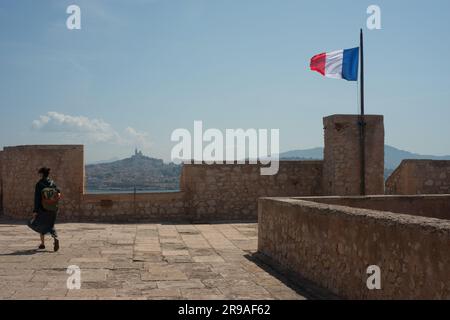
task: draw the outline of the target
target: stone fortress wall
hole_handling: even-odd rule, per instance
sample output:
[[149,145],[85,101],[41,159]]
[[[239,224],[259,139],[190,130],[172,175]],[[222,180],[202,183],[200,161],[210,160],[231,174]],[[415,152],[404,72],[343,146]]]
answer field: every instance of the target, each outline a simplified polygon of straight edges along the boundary
[[183,166],[179,192],[108,194],[84,194],[84,171],[83,146],[29,146],[7,147],[1,152],[1,172],[3,191],[0,198],[3,202],[3,209],[6,216],[21,219],[30,217],[33,207],[34,187],[39,177],[37,171],[42,166],[51,167],[51,178],[55,180],[63,195],[58,221],[210,221],[233,220],[255,220],[257,216],[257,199],[262,196],[277,196],[322,195],[321,187],[322,161],[281,161],[278,174],[274,176],[260,176],[260,165],[241,164],[189,165]]
[[[258,234],[258,251],[267,263],[284,270],[292,279],[305,278],[343,298],[356,299],[450,299],[450,255],[448,249],[450,241],[450,223],[448,210],[450,205],[450,195],[432,196],[425,195],[420,197],[378,196],[366,201],[366,197],[302,198],[260,198],[259,203]],[[370,290],[367,286],[368,273],[367,268],[374,265],[380,268],[380,290]]]
[[[324,169],[323,180],[324,195],[356,195],[360,194],[361,161],[360,142],[359,136],[360,134],[359,116],[355,115],[334,115],[323,118],[324,132]],[[366,115],[364,119],[365,125],[365,166],[366,194],[372,195],[379,194],[384,194],[384,131],[383,116],[377,115]]]
[[349,207],[388,212],[392,212],[410,215],[450,220],[450,199],[449,194],[431,194],[427,195],[383,195],[367,196],[363,197],[355,196],[342,197],[338,196],[328,197],[295,197],[292,199],[299,199],[331,205],[337,205]]
[[[307,278],[342,297],[353,298],[450,298],[448,243],[450,239],[449,211],[450,195],[416,195],[427,193],[449,193],[449,161],[411,160],[403,161],[386,182],[386,194],[411,194],[407,196],[385,196],[383,173],[384,126],[382,116],[366,116],[366,189],[369,196],[359,197],[359,144],[358,115],[335,115],[324,118],[325,144],[323,161],[281,161],[279,173],[273,176],[260,176],[260,165],[242,164],[188,164],[183,166],[179,192],[135,194],[84,194],[84,153],[82,145],[5,147],[0,153],[0,210],[5,216],[15,218],[28,218],[32,212],[34,187],[38,168],[45,165],[52,168],[52,176],[64,193],[59,221],[136,221],[205,222],[232,220],[258,220],[258,249],[261,256],[274,266],[286,269],[290,277]],[[382,290],[369,291],[365,283],[367,265],[379,265],[382,269]]]
[[84,194],[84,173],[83,146],[69,146],[53,145],[51,146],[29,146],[7,147],[1,152],[1,198],[5,215],[15,218],[28,218],[33,210],[34,185],[38,179],[37,169],[45,165],[52,169],[51,176],[57,183],[63,194],[59,216],[60,221],[136,221],[143,220],[192,221],[231,220],[256,220],[257,198],[263,196],[321,195],[321,187],[322,161],[281,161],[278,175],[272,176],[260,176],[260,165],[232,165],[227,164],[217,165],[184,165],[180,184],[181,192],[172,192],[136,194]]
[[317,195],[322,195],[322,184],[321,186],[323,161],[281,161],[278,173],[272,176],[261,176],[260,171],[261,165],[241,164],[228,165],[224,164],[206,165],[184,165],[181,182],[182,187],[186,194],[186,206],[193,220],[257,220],[257,201],[259,197],[270,196]]
[[417,194],[450,194],[450,160],[423,160],[403,160],[399,166],[390,176],[386,182],[386,193],[389,194],[408,195]]
[[[271,176],[260,176],[260,165],[246,164],[221,164],[209,165],[187,164],[183,166],[179,192],[136,194],[84,194],[84,151],[82,145],[47,145],[6,147],[0,153],[0,210],[4,215],[16,218],[29,218],[33,205],[33,190],[38,177],[37,168],[48,165],[52,170],[52,176],[63,192],[60,215],[60,220],[73,221],[128,221],[151,220],[219,221],[224,220],[255,220],[257,216],[257,199],[261,197],[290,196],[355,195],[359,193],[359,174],[360,173],[358,115],[334,115],[324,118],[324,161],[281,161],[278,174]],[[393,194],[446,193],[450,185],[450,162],[435,161],[409,160],[403,162],[386,182],[386,193]],[[382,116],[368,115],[366,119],[366,173],[367,193],[371,195],[384,194],[383,163],[384,128]]]
[[63,218],[70,221],[116,222],[163,221],[172,222],[183,221],[190,222],[189,213],[186,207],[186,193],[182,191],[180,192],[150,193],[122,194],[84,194],[82,198],[80,211],[73,216]]
[[[325,118],[325,154],[324,161],[280,161],[279,172],[273,176],[261,176],[260,165],[246,164],[184,165],[180,185],[180,192],[139,194],[84,194],[84,155],[83,146],[29,146],[5,147],[1,154],[1,169],[3,210],[5,215],[16,218],[28,218],[32,210],[33,188],[38,177],[35,171],[42,166],[49,166],[52,170],[52,177],[58,184],[63,192],[63,199],[59,219],[71,221],[122,221],[155,220],[215,221],[222,220],[257,220],[257,198],[268,196],[317,196],[326,194],[339,195],[351,194],[359,189],[358,173],[355,169],[360,158],[354,156],[359,133],[356,129],[358,117],[350,115],[336,115]],[[370,141],[382,141],[384,137],[383,118],[379,116],[367,116],[367,151],[371,159],[367,164],[372,194],[383,194],[383,150]],[[347,158],[352,162],[350,166],[344,163]]]
[[[290,279],[307,279],[341,297],[352,299],[450,299],[450,256],[448,249],[450,238],[450,161],[414,160],[404,160],[386,182],[385,193],[380,182],[380,170],[383,166],[382,150],[384,143],[382,120],[374,116],[366,118],[366,188],[368,196],[358,196],[360,155],[356,136],[359,131],[355,116],[332,116],[324,118],[325,146],[324,156],[323,187],[325,196],[315,197],[260,198],[258,208],[258,254],[269,264],[284,271]],[[368,266],[378,266],[380,271],[380,290],[370,290],[367,285]]]

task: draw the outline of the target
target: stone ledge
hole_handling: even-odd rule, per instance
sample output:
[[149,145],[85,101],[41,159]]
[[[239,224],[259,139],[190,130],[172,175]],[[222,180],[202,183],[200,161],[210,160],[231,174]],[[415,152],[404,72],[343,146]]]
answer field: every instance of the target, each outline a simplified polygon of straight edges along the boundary
[[[392,212],[350,207],[342,205],[328,204],[318,202],[303,200],[296,198],[265,197],[267,198],[259,198],[259,206],[263,205],[264,201],[274,201],[281,205],[300,207],[305,207],[315,209],[319,209],[313,213],[315,214],[330,215],[349,215],[354,217],[368,219],[385,224],[399,223],[407,225],[412,224],[444,231],[450,235],[450,220],[445,220],[436,218],[432,218]],[[315,198],[320,199],[321,197]]]
[[27,150],[29,149],[34,150],[39,149],[37,150],[50,149],[59,150],[64,149],[62,150],[73,149],[79,149],[79,148],[83,149],[85,145],[59,145],[55,144],[53,145],[28,145],[8,146],[3,148],[3,151],[20,150]]
[[[297,274],[314,282],[340,296],[351,299],[450,299],[450,256],[447,251],[450,241],[450,220],[439,219],[337,205],[333,205],[290,198],[263,198],[259,200],[258,239],[258,251]],[[371,265],[378,265],[381,271],[381,290],[369,290],[366,285],[367,269]]]

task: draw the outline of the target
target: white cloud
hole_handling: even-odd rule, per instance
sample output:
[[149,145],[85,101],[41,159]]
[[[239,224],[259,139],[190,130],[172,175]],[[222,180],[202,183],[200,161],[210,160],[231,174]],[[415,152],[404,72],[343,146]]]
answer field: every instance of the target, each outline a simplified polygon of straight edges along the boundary
[[96,142],[109,142],[117,140],[118,135],[110,125],[102,120],[92,119],[82,116],[75,116],[67,115],[56,112],[49,112],[45,115],[41,115],[38,120],[34,120],[32,124],[34,129],[45,132],[55,132],[71,134],[71,135],[84,136],[90,140]]
[[131,127],[127,127],[122,134],[118,132],[108,123],[102,120],[96,119],[89,119],[89,117],[68,115],[56,112],[49,112],[45,115],[41,115],[37,120],[32,121],[32,128],[37,131],[51,133],[59,133],[67,137],[74,138],[84,143],[109,143],[137,147],[144,150],[148,150],[151,144],[149,134],[145,132],[140,132]]

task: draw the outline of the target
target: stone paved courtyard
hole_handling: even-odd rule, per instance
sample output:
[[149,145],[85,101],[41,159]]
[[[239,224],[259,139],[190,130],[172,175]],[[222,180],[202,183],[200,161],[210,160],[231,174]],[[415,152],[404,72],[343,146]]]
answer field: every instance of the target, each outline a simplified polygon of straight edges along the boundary
[[[302,290],[290,283],[279,274],[252,257],[257,247],[257,223],[205,224],[112,224],[66,223],[57,225],[62,248],[57,253],[53,252],[52,238],[46,236],[46,250],[35,250],[39,243],[39,236],[23,224],[0,220],[0,299],[305,299],[306,294],[299,294]],[[76,265],[80,267],[82,284],[80,290],[68,290],[66,284],[68,276],[66,270],[69,265]]]

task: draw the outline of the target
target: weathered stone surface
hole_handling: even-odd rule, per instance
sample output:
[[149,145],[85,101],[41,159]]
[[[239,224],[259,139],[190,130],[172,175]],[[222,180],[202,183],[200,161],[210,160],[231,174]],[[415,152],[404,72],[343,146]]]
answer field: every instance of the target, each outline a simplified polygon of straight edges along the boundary
[[392,212],[410,215],[442,219],[450,220],[450,195],[446,195],[423,195],[419,196],[415,195],[388,195],[384,196],[346,197],[295,197],[294,199],[304,200],[350,207]]
[[[450,242],[450,221],[441,219],[325,204],[297,199],[281,198],[264,198],[260,200],[258,231],[258,251],[268,257],[275,264],[316,283],[340,296],[355,299],[450,299],[450,255],[448,249]],[[378,265],[381,270],[381,290],[369,290],[366,285],[367,269],[371,265]]]
[[[0,196],[3,201],[0,205],[0,210],[7,216],[15,218],[27,218],[31,216],[33,204],[34,186],[38,178],[37,169],[43,165],[51,167],[51,176],[62,190],[63,198],[60,206],[59,221],[118,222],[152,221],[156,222],[165,221],[175,222],[188,221],[210,221],[257,220],[257,199],[261,196],[283,196],[316,195],[322,194],[322,161],[281,161],[278,174],[271,176],[261,176],[260,171],[261,166],[250,164],[195,165],[185,164],[183,168],[179,192],[126,194],[84,194],[84,151],[81,145],[52,145],[31,146],[6,147],[0,153]],[[142,246],[142,251],[158,251],[158,246]],[[194,235],[187,226],[186,231],[180,230],[181,235]],[[129,243],[130,239],[124,239],[125,243]],[[5,184],[9,188],[1,189]]]
[[31,145],[29,146],[5,147],[0,156],[0,180],[2,185],[7,187],[0,191],[3,207],[3,213],[16,218],[27,218],[31,216],[33,208],[34,187],[39,178],[37,171],[41,167],[46,166],[51,168],[51,172],[52,178],[56,181],[59,188],[64,191],[64,196],[61,201],[61,208],[60,213],[61,217],[71,217],[74,212],[79,212],[81,199],[81,195],[84,189],[84,153],[82,145]]
[[[216,299],[238,299],[242,298],[275,299],[305,299],[302,295],[292,291],[284,282],[277,280],[277,275],[269,273],[245,257],[248,252],[243,251],[233,244],[234,239],[241,241],[249,240],[256,235],[256,224],[182,225],[154,224],[122,225],[112,224],[89,224],[67,223],[57,225],[61,243],[60,251],[56,253],[51,251],[51,240],[48,238],[48,249],[40,251],[33,250],[39,244],[39,236],[22,224],[0,219],[0,299]],[[69,276],[66,272],[68,265],[78,265],[81,270],[81,290],[68,290],[66,281]],[[171,241],[162,244],[185,251],[182,256],[164,255],[164,250],[154,251],[142,251],[143,247],[159,242],[164,238]],[[226,257],[230,252],[243,259],[230,261]],[[216,250],[214,246],[221,248],[225,246],[226,250]],[[142,257],[142,261],[135,261],[137,256]],[[245,278],[245,282],[239,282],[240,277]],[[131,244],[127,239],[136,239]],[[20,242],[28,245],[16,246]],[[256,244],[250,251],[255,252]],[[238,271],[240,276],[231,274]]]
[[185,164],[182,173],[182,184],[187,192],[185,197],[189,203],[189,212],[193,213],[191,218],[202,221],[215,220],[240,220],[244,219],[253,220],[257,218],[257,199],[262,196],[322,195],[322,161],[280,161],[279,172],[273,176],[261,176],[260,171],[261,165],[243,164],[223,164],[205,165]]
[[403,160],[399,166],[386,181],[386,193],[389,194],[405,195],[426,194],[450,194],[450,161],[424,160]]
[[[261,164],[187,164],[183,165],[180,183],[180,192],[125,194],[84,194],[84,149],[82,145],[49,145],[6,147],[0,153],[0,199],[4,199],[0,206],[0,210],[7,216],[15,218],[28,218],[31,214],[33,203],[33,192],[35,183],[38,178],[36,172],[38,168],[45,165],[52,169],[51,176],[62,190],[63,196],[60,207],[59,221],[116,222],[153,222],[168,221],[172,222],[193,221],[197,222],[238,221],[255,221],[257,217],[257,201],[258,197],[289,196],[317,196],[325,194],[359,194],[359,145],[358,116],[349,116],[335,115],[324,118],[325,130],[325,148],[324,161],[279,161],[279,172],[272,176],[261,176]],[[384,132],[382,116],[366,116],[366,177],[368,194],[383,194],[383,158]],[[158,246],[143,246],[142,251],[158,251]],[[241,241],[235,234],[229,234],[230,240]],[[188,228],[186,232],[180,231],[181,235],[193,235]],[[433,179],[433,188],[439,186]],[[447,190],[445,185],[438,188]],[[123,239],[127,244],[129,239]]]
[[[361,167],[360,128],[360,119],[358,115],[331,115],[323,119],[324,131],[324,147],[323,182],[323,195],[360,195]],[[364,117],[365,125],[365,168],[366,194],[371,195],[384,194],[384,131],[383,116],[379,115],[367,115]]]

